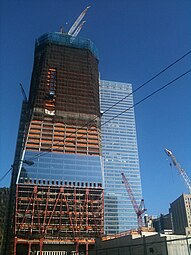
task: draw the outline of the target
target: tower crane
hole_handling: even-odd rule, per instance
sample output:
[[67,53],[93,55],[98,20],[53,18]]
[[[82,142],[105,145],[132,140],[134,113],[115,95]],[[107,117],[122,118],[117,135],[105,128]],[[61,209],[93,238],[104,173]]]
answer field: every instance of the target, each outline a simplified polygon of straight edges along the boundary
[[83,26],[86,21],[82,21],[81,24],[80,24],[72,35],[74,37],[76,37],[79,33],[81,30]]
[[[90,7],[91,6],[87,6],[82,13],[81,13],[72,26],[69,30],[68,33],[68,35],[75,36],[73,37],[77,36],[77,35],[80,31],[82,27],[85,22],[86,21],[82,21],[82,20],[86,14],[88,10]],[[81,20],[82,22],[80,25]]]
[[134,209],[137,216],[138,226],[139,229],[143,226],[142,215],[147,209],[145,209],[144,203],[144,199],[141,199],[140,205],[138,207],[138,205],[133,194],[133,192],[129,183],[124,174],[125,173],[121,173],[123,181],[122,181],[125,185],[126,189],[128,193],[132,204]]
[[190,194],[191,194],[191,181],[189,177],[188,176],[185,171],[177,161],[176,158],[171,151],[165,148],[164,150],[167,155],[171,158],[173,164],[177,169],[179,173],[182,177],[188,189]]
[[21,83],[20,84],[21,91],[23,96],[24,102],[27,102],[27,97],[24,89]]

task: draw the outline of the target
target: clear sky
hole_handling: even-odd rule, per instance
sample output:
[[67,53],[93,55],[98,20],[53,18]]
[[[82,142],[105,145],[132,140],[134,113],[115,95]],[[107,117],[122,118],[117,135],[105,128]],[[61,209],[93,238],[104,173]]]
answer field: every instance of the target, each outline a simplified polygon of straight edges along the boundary
[[[86,21],[80,35],[92,40],[98,48],[100,59],[99,68],[101,79],[132,83],[134,90],[164,68],[186,53],[191,49],[191,0],[99,0],[95,1],[75,0],[8,0],[0,0],[0,80],[1,87],[0,96],[0,127],[1,131],[0,144],[0,178],[8,170],[13,162],[22,100],[22,95],[18,83],[22,83],[28,96],[32,69],[35,39],[44,33],[58,31],[62,24],[67,31],[85,6],[92,5],[85,17]],[[139,152],[143,194],[148,213],[156,215],[168,212],[169,204],[184,192],[188,191],[176,169],[171,168],[163,149],[166,147],[174,152],[179,162],[191,178],[191,105],[190,101],[191,95],[191,74],[188,75],[174,83],[169,87],[146,101],[135,108],[138,144]],[[150,83],[143,89],[134,94],[134,102],[137,102],[148,94],[190,69],[191,53],[175,66]],[[9,186],[10,180],[10,174],[0,183],[0,187]]]

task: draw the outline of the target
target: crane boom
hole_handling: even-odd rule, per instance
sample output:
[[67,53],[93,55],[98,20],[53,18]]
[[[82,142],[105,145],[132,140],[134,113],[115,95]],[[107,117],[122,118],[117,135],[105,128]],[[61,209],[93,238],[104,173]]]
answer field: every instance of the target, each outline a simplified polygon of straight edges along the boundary
[[125,185],[126,189],[128,193],[132,204],[135,211],[138,211],[138,206],[134,196],[131,188],[129,183],[124,174],[125,173],[121,173],[123,181],[123,182]]
[[72,26],[68,32],[68,35],[75,36],[73,34],[74,32],[77,28],[79,24],[86,14],[88,10],[90,7],[91,6],[87,6],[83,12],[81,13]]
[[138,227],[141,228],[143,225],[142,218],[142,214],[147,210],[144,207],[144,199],[141,199],[140,205],[138,207],[138,205],[133,194],[133,192],[129,183],[124,174],[125,173],[121,173],[123,181],[123,182],[125,185],[126,189],[128,193],[132,204],[134,209],[137,216],[138,223]]
[[21,91],[24,99],[24,102],[27,102],[27,97],[24,89],[21,83],[20,84]]
[[179,173],[182,177],[186,185],[189,190],[189,193],[191,193],[191,182],[189,177],[188,176],[185,171],[177,161],[176,158],[171,151],[165,148],[164,150],[166,153],[171,159],[173,164],[177,169]]
[[83,26],[86,21],[82,21],[82,22],[77,28],[73,34],[72,36],[76,37],[79,33],[81,30]]

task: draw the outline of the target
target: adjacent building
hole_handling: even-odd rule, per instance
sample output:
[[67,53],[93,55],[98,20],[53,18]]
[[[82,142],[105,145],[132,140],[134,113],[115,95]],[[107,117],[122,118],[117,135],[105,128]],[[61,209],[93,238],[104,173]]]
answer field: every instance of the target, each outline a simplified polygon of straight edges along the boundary
[[9,197],[9,189],[4,187],[5,188],[0,188],[0,254],[1,254],[3,243],[4,234],[6,233],[5,229],[6,225],[5,222],[6,224],[7,209]]
[[172,202],[170,206],[172,215],[173,225],[173,230],[175,234],[183,234],[190,235],[191,233],[191,194],[182,194],[182,195],[173,202]]
[[101,110],[102,116],[101,120],[102,142],[102,152],[104,163],[104,205],[105,203],[104,212],[104,218],[105,234],[113,234],[128,230],[137,228],[137,217],[124,184],[122,181],[121,173],[124,173],[130,184],[134,194],[137,203],[141,202],[142,194],[139,163],[137,143],[136,133],[135,118],[133,105],[132,84],[110,81],[100,80],[100,90]]
[[90,255],[148,255],[190,255],[191,240],[189,236],[183,235],[173,235],[161,234],[154,232],[142,232],[142,235],[138,234],[129,234],[122,236],[116,235],[109,239],[104,240],[99,239],[96,241],[96,245],[94,249],[90,253]]
[[153,219],[153,226],[156,232],[164,234],[172,234],[172,215],[173,214],[169,213],[165,215],[161,214],[160,217]]
[[103,234],[103,170],[101,154],[100,113],[98,67],[98,56],[96,47],[90,40],[77,37],[73,37],[63,33],[48,33],[37,39],[35,46],[34,63],[30,88],[29,100],[23,103],[12,181],[12,196],[17,196],[10,207],[14,208],[13,232],[14,239],[12,245],[12,253],[6,253],[15,255],[40,254],[46,251],[46,255],[52,254],[52,251],[63,254],[71,252],[87,252],[89,247],[95,243],[95,238]]

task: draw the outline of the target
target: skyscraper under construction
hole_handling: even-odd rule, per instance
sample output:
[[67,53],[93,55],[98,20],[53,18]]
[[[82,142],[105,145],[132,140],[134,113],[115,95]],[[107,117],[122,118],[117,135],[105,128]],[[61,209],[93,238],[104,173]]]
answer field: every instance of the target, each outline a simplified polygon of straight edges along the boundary
[[12,192],[17,197],[11,207],[15,207],[14,213],[13,228],[14,233],[12,255],[43,254],[50,255],[53,250],[55,255],[83,252],[87,254],[88,247],[95,243],[95,238],[103,234],[103,174],[100,150],[100,114],[98,68],[98,57],[96,48],[90,40],[58,32],[45,34],[36,40],[33,70],[30,89],[29,100],[23,103],[12,181],[13,188]]

